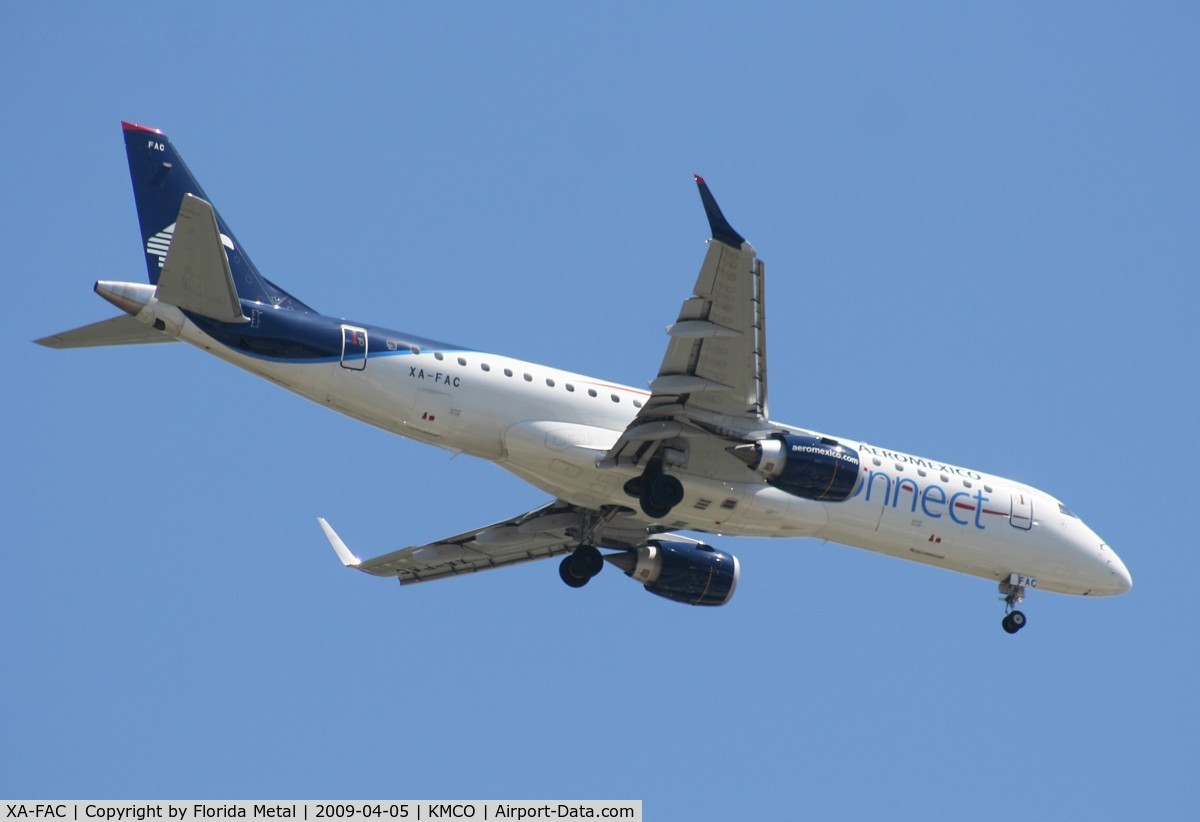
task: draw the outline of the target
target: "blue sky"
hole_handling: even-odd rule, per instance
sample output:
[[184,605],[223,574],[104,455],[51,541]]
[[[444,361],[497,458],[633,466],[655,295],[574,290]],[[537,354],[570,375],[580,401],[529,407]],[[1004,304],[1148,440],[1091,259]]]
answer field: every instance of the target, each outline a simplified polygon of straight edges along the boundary
[[[0,139],[6,253],[5,549],[0,554],[0,797],[642,798],[649,819],[807,818],[1173,818],[1194,814],[1197,716],[1194,489],[1200,160],[1198,15],[1194,4],[596,4],[349,4],[40,4],[14,6],[0,30],[7,135]],[[640,386],[655,374],[671,323],[703,257],[707,226],[690,174],[704,174],[729,219],[766,260],[772,413],[782,420],[1023,480],[1061,497],[1120,552],[1136,580],[1130,595],[1097,601],[1034,593],[1023,634],[1005,636],[994,584],[814,541],[714,540],[744,564],[737,596],[724,609],[698,610],[657,599],[611,570],[580,592],[565,588],[551,562],[405,589],[341,569],[314,521],[324,515],[362,555],[426,541],[528,510],[546,497],[497,468],[374,431],[178,345],[54,353],[29,340],[112,315],[91,282],[145,276],[119,125],[123,118],[165,129],[264,273],[319,310]]]

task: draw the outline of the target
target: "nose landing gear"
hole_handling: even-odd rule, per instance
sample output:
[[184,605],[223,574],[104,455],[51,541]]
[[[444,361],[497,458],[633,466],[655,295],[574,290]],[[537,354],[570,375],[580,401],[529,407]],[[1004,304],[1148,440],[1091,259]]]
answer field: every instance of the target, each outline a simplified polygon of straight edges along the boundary
[[1036,587],[1037,579],[1012,572],[1007,580],[999,583],[999,590],[1006,605],[1006,615],[1002,621],[1002,627],[1008,634],[1015,634],[1025,626],[1027,620],[1023,612],[1015,609],[1016,605],[1023,601],[1026,593],[1026,589]]
[[1026,623],[1026,618],[1022,611],[1018,610],[1013,610],[1004,617],[1002,621],[1002,626],[1005,631],[1010,634],[1014,634],[1020,630]]

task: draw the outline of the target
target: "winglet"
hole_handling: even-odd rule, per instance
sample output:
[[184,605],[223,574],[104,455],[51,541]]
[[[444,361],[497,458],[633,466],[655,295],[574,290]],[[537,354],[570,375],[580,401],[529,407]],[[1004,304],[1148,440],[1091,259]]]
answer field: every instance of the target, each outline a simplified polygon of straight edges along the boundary
[[357,567],[361,564],[361,560],[353,554],[324,518],[318,517],[317,520],[325,535],[344,566],[351,567]]
[[745,240],[729,223],[720,210],[704,179],[698,175],[694,175],[709,223],[713,238],[735,248],[740,248]]

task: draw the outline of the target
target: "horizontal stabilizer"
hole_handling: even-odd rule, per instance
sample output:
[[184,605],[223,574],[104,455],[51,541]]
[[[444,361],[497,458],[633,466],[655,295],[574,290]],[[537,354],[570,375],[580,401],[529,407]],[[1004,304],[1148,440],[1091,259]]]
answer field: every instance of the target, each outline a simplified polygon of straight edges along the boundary
[[189,194],[184,196],[156,292],[158,300],[218,321],[229,322],[245,322],[249,320],[243,314],[214,210],[207,201]]
[[55,349],[66,349],[108,346],[175,342],[174,338],[147,325],[128,315],[122,315],[117,317],[42,338],[35,341],[39,345]]

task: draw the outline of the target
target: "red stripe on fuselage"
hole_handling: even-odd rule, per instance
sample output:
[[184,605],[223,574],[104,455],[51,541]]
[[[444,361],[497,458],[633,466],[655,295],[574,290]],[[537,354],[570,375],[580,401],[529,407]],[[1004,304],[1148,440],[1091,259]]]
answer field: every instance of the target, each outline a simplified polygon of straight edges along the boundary
[[[982,513],[1007,517],[1010,514],[1006,511],[998,511],[986,509],[983,509]],[[956,502],[954,507],[972,511],[976,510],[975,506],[961,502]]]

